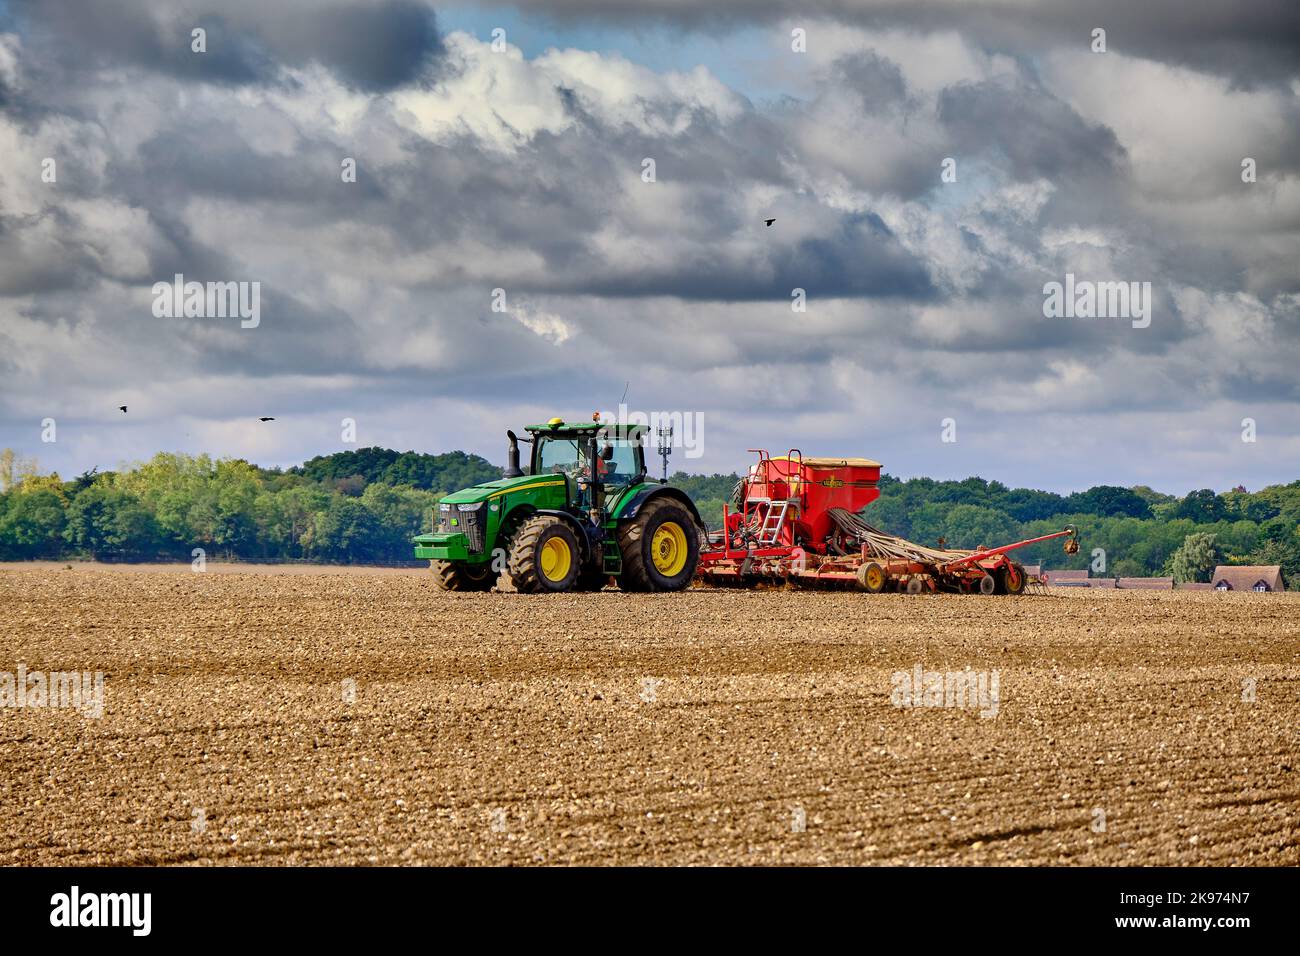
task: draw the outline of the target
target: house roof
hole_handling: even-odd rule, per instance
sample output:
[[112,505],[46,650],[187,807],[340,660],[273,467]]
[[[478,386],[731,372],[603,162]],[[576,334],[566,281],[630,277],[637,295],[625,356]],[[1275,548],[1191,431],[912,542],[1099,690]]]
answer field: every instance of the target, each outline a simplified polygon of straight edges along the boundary
[[1120,577],[1117,582],[1116,587],[1123,589],[1142,589],[1173,590],[1173,577]]
[[1047,571],[1044,576],[1049,583],[1053,584],[1069,582],[1074,583],[1087,583],[1089,574],[1088,570],[1069,570],[1061,569]]
[[1231,590],[1251,591],[1259,581],[1264,581],[1270,590],[1280,591],[1285,589],[1280,566],[1221,566],[1216,567],[1210,581],[1216,588],[1225,581]]
[[1175,586],[1179,590],[1196,590],[1200,591],[1207,590],[1213,590],[1213,584],[1209,583],[1190,582],[1178,584]]

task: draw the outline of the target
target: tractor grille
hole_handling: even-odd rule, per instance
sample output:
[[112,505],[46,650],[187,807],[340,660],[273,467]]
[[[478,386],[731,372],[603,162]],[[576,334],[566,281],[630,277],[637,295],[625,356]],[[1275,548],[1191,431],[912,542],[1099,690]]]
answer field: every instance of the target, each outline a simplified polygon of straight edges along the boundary
[[463,533],[467,538],[469,550],[476,553],[483,551],[487,508],[485,502],[471,505],[439,505],[436,529],[437,533]]

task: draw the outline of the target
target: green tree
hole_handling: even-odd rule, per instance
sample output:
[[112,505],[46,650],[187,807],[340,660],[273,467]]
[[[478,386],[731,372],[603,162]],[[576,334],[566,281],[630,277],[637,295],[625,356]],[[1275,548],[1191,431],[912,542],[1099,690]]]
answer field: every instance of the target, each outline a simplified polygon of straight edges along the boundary
[[1259,543],[1254,551],[1250,554],[1248,564],[1280,565],[1288,590],[1300,589],[1300,526],[1283,518],[1276,518],[1261,526]]
[[1073,513],[1085,513],[1107,517],[1114,516],[1124,516],[1140,518],[1151,517],[1151,508],[1148,502],[1132,490],[1122,487],[1102,485],[1067,496],[1064,502],[1066,511]]
[[1018,524],[1006,514],[990,508],[967,504],[959,504],[947,509],[943,519],[944,537],[948,547],[957,548],[995,547],[1012,543],[1020,538]]
[[1152,506],[1164,503],[1176,502],[1177,500],[1175,496],[1158,492],[1148,486],[1142,485],[1137,485],[1130,489],[1135,494]]
[[361,496],[361,501],[376,518],[378,529],[372,551],[386,561],[411,560],[411,540],[415,535],[432,529],[432,514],[439,496],[431,492],[406,486],[394,487],[372,483]]
[[1171,518],[1184,518],[1199,523],[1207,523],[1221,520],[1227,516],[1227,510],[1222,499],[1211,489],[1201,489],[1190,493],[1178,503],[1170,513]]
[[998,508],[1020,522],[1044,519],[1066,511],[1065,498],[1055,493],[1026,489],[1011,489],[1001,497]]
[[684,491],[689,495],[699,511],[702,519],[708,528],[717,529],[722,526],[723,503],[734,509],[732,502],[732,493],[740,475],[734,474],[693,475],[678,471],[670,476],[670,482]]
[[324,482],[359,477],[365,484],[376,483],[411,486],[446,493],[501,478],[501,469],[479,456],[457,451],[436,455],[421,454],[411,451],[402,453],[389,449],[371,447],[314,457],[293,471],[315,481]]
[[[946,516],[950,505],[938,502],[929,502],[910,512],[909,519],[910,528],[907,534],[903,535],[920,544],[932,547],[938,546],[939,540],[946,537],[947,531]],[[901,534],[891,528],[881,528],[892,534]]]
[[907,538],[914,537],[911,511],[903,494],[883,496],[870,504],[860,513],[863,520],[885,532]]
[[1132,558],[1121,558],[1108,565],[1107,572],[1103,577],[1138,577],[1153,576],[1150,569]]
[[122,488],[106,483],[96,483],[76,496],[68,508],[67,522],[63,538],[76,549],[97,559],[109,557],[139,559],[156,557],[167,549],[166,542],[160,540],[158,527],[153,515],[137,496]]
[[1217,542],[1217,537],[1214,533],[1199,532],[1185,536],[1181,545],[1171,556],[1168,563],[1169,572],[1177,583],[1208,582],[1215,567],[1223,562],[1223,557]]
[[318,542],[317,524],[319,517],[328,510],[331,498],[328,492],[313,483],[289,488],[275,493],[273,509],[269,512],[267,520],[279,522],[284,530],[284,537],[289,557],[308,558],[316,554]]
[[335,496],[325,511],[318,516],[316,550],[325,558],[341,562],[368,562],[384,559],[383,527],[374,512],[359,499]]
[[24,558],[56,557],[62,546],[62,534],[66,521],[64,500],[59,492],[50,487],[27,487],[29,483],[25,481],[7,496],[8,504],[0,521],[0,548],[13,557]]

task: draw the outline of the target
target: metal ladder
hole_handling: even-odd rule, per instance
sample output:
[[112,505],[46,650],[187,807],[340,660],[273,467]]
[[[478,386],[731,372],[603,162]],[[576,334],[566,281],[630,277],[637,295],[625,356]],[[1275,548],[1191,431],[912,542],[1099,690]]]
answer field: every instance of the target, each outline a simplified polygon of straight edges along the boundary
[[758,545],[763,546],[777,545],[791,504],[790,500],[770,501],[758,533]]

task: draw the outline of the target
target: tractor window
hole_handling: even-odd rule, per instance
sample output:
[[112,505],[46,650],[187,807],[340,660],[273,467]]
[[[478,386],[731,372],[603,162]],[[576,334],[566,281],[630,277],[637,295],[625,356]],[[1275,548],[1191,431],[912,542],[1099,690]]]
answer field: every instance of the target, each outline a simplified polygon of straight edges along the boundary
[[[616,439],[598,446],[602,451],[604,466],[601,470],[606,485],[627,485],[638,473],[636,448],[639,443],[625,439]],[[602,450],[610,447],[613,453]],[[609,453],[609,458],[603,457]]]
[[579,466],[579,455],[578,444],[575,440],[555,439],[542,439],[538,438],[537,458],[539,465],[537,474],[573,474]]
[[[561,438],[539,439],[537,448],[538,474],[565,474],[580,480],[591,473],[588,461],[589,446],[587,442]],[[622,439],[612,439],[598,442],[597,447],[599,458],[595,472],[602,477],[602,483],[608,485],[626,485],[639,473],[638,448],[639,442]]]

